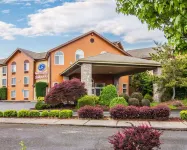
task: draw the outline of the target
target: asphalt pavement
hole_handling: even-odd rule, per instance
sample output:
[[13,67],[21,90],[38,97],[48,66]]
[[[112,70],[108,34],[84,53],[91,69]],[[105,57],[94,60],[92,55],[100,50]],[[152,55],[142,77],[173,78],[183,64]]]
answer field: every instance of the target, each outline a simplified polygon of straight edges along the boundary
[[[20,144],[19,146],[20,141],[24,141],[25,144],[28,150],[112,150],[112,146],[108,142],[108,137],[112,135],[117,132],[121,128],[115,128],[93,127],[88,127],[68,126],[52,125],[54,126],[42,125],[32,125],[10,124],[0,124],[0,150],[20,150]],[[166,150],[187,150],[187,132],[181,131],[164,131],[161,140],[163,143],[161,149]]]

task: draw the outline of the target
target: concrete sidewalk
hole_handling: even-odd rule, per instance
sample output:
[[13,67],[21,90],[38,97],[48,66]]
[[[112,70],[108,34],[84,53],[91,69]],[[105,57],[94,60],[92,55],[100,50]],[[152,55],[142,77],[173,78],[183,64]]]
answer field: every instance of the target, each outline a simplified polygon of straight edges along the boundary
[[49,125],[62,125],[81,126],[86,126],[105,127],[117,128],[128,127],[137,126],[142,125],[142,124],[151,126],[156,129],[169,130],[180,130],[187,131],[187,121],[181,121],[183,122],[177,121],[171,121],[173,122],[165,121],[137,121],[119,120],[121,121],[115,120],[96,120],[78,119],[51,119],[45,118],[47,119],[39,118],[0,118],[0,123],[11,124],[30,124]]

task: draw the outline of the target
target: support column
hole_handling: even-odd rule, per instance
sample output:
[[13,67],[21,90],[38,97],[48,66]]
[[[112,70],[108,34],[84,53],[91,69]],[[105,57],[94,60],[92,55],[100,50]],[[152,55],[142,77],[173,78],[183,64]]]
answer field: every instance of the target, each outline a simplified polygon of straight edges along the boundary
[[92,64],[82,64],[81,67],[81,82],[84,82],[85,84],[85,88],[87,89],[87,93],[88,95],[92,95]]
[[[156,83],[154,83],[153,86],[153,100],[157,102],[160,102],[161,100],[161,99],[163,92],[159,90],[160,88],[158,84]],[[160,76],[162,73],[162,69],[160,67],[156,68],[154,71],[153,69],[153,74],[157,76]]]
[[120,77],[119,76],[115,76],[114,79],[114,84],[116,87],[118,95],[119,93],[119,79]]

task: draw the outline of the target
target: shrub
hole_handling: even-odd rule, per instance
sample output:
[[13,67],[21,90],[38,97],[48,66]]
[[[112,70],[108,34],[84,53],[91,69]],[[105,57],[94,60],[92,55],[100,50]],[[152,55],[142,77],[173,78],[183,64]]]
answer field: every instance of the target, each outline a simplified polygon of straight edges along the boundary
[[149,94],[147,93],[144,97],[144,99],[147,99],[151,102],[153,102],[153,97]]
[[30,111],[29,112],[29,116],[32,117],[40,117],[40,112],[37,110],[32,110]]
[[37,101],[44,101],[44,98],[46,97],[39,97],[38,96]]
[[134,92],[131,94],[131,98],[135,98],[139,100],[139,103],[141,103],[142,98],[143,100],[143,95],[139,92]]
[[168,120],[170,115],[170,110],[167,106],[161,105],[163,106],[159,105],[161,106],[157,106],[153,108],[154,110],[154,118],[157,120]]
[[173,106],[178,107],[182,107],[183,105],[181,101],[176,101],[172,103]]
[[128,104],[124,98],[122,97],[117,97],[113,99],[110,103],[110,108],[114,107],[115,106],[120,104],[126,106],[128,106]]
[[132,119],[134,119],[139,117],[139,108],[134,106],[129,106],[127,107],[126,108],[126,112],[127,118]]
[[41,112],[40,116],[43,117],[48,117],[49,116],[49,112],[46,110],[45,110]]
[[1,89],[0,87],[0,100],[7,100],[7,88],[6,87],[2,87]]
[[113,107],[110,109],[110,112],[111,118],[116,119],[126,119],[127,118],[126,111],[126,107],[123,105],[117,105]]
[[119,97],[123,97],[128,103],[129,97],[129,95],[125,93],[123,93],[119,95]]
[[93,95],[89,96],[90,95],[86,95],[84,96],[78,100],[78,104],[77,107],[79,108],[87,105],[94,106],[95,106],[96,102],[98,101],[98,97]]
[[36,96],[38,100],[39,97],[45,97],[46,93],[46,89],[48,85],[46,82],[37,82],[35,85]]
[[103,109],[98,107],[89,106],[86,106],[82,107],[78,110],[78,114],[79,118],[86,118],[95,119],[99,119],[103,118]]
[[161,134],[162,136],[162,132],[159,131],[148,126],[137,126],[139,127],[134,127],[126,129],[124,129],[116,134],[110,137],[109,138],[109,144],[110,142],[113,146],[114,150],[152,150],[156,148],[158,148],[159,149],[161,144],[160,139]]
[[151,108],[146,106],[142,106],[144,107],[140,107],[139,110],[139,118],[144,119],[153,119],[154,117],[154,109]]
[[3,113],[4,112],[0,111],[0,117],[3,117]]
[[180,111],[180,118],[183,120],[187,120],[187,110],[184,110]]
[[42,101],[38,101],[35,106],[35,109],[40,110],[46,109],[49,108],[49,107],[50,106]]
[[49,117],[59,117],[59,114],[60,110],[51,110],[48,114]]
[[73,115],[73,111],[71,110],[63,110],[59,112],[59,118],[71,118]]
[[108,86],[104,87],[101,93],[99,100],[99,104],[109,106],[109,105],[113,98],[114,99],[116,96],[117,98],[117,91],[115,86],[113,85],[106,85]]
[[20,110],[19,112],[18,110],[17,117],[29,117],[29,110]]
[[136,106],[140,106],[139,100],[136,98],[130,98],[128,103],[130,104],[128,105]]
[[146,106],[150,107],[150,101],[147,99],[142,99],[141,106]]
[[50,91],[45,98],[45,102],[48,104],[53,105],[57,105],[62,103],[66,103],[68,104],[74,102],[72,103],[77,103],[77,100],[81,97],[85,95],[86,95],[87,91],[84,86],[86,84],[82,83],[79,79],[75,79],[74,77],[74,79],[66,81],[64,81],[61,83],[53,87]]
[[15,110],[6,110],[4,113],[4,117],[17,117],[17,111]]

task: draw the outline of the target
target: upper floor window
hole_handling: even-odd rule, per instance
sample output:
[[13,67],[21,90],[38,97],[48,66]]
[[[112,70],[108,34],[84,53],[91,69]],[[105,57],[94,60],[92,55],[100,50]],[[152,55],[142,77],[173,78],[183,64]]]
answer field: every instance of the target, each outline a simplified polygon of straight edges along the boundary
[[5,87],[7,86],[7,79],[2,79],[2,86]]
[[29,83],[29,77],[24,77],[24,85],[28,85]]
[[11,67],[12,73],[16,73],[16,62],[12,62]]
[[81,50],[77,50],[75,55],[76,59],[76,61],[82,58],[84,58],[84,52]]
[[60,51],[59,51],[55,53],[55,64],[58,65],[64,65],[64,53]]
[[26,60],[24,62],[24,71],[29,71],[29,62],[30,61]]
[[2,68],[2,74],[5,75],[7,74],[7,68],[8,67],[4,66]]
[[11,85],[16,85],[16,78],[12,78],[11,83]]

